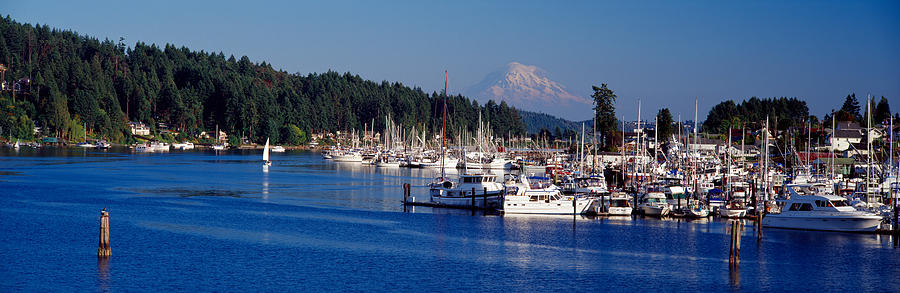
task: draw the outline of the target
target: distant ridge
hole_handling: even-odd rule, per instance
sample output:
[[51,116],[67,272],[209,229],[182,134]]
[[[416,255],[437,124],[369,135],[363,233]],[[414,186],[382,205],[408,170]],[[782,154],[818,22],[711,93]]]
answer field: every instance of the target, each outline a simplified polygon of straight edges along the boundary
[[560,118],[549,114],[519,110],[519,115],[526,126],[527,133],[532,134],[536,134],[542,129],[546,129],[553,133],[558,127],[562,133],[568,130],[577,132],[581,132],[581,126],[583,121],[588,132],[593,126],[593,120],[579,121],[572,121]]

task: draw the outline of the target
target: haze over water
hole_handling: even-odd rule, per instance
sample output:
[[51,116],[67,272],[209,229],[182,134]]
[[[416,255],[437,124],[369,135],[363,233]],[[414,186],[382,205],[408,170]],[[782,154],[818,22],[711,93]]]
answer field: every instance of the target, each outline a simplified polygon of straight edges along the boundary
[[[635,291],[648,288],[657,291],[833,291],[900,292],[900,256],[888,236],[765,229],[763,239],[757,244],[754,227],[747,221],[739,272],[728,272],[728,222],[721,220],[678,221],[636,217],[612,219],[564,216],[501,216],[461,211],[420,208],[404,213],[400,204],[402,183],[413,183],[413,196],[427,197],[424,186],[438,170],[389,169],[326,161],[314,152],[275,153],[269,172],[262,172],[259,152],[136,154],[75,149],[0,149],[0,291],[306,291],[313,290],[392,291],[565,291],[598,290]],[[100,210],[105,207],[110,211],[112,256],[104,262],[96,258]]]

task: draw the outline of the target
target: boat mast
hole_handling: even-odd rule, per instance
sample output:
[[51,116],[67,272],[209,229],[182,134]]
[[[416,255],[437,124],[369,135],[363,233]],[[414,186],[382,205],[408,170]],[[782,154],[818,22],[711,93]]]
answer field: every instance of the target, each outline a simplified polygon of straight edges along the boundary
[[836,176],[835,164],[834,159],[835,161],[834,146],[835,141],[834,137],[836,133],[835,124],[835,120],[834,111],[832,111],[832,133],[830,139],[830,143],[831,171],[831,182],[834,193],[836,195],[838,194],[838,190],[835,190],[835,183],[834,181]]
[[[693,133],[694,137],[693,139],[695,147],[698,147],[697,153],[698,157],[692,165],[694,181],[694,195],[695,197],[699,196],[699,179],[698,168],[697,164],[699,164],[699,155],[698,138],[697,134],[698,130],[697,128],[698,110],[698,103],[699,99],[695,97],[695,107],[694,124]],[[687,203],[690,204],[690,198]]]
[[867,165],[866,166],[866,181],[865,185],[866,191],[866,201],[867,205],[871,204],[870,193],[870,171],[872,162],[871,161],[872,152],[871,141],[870,137],[871,133],[870,125],[871,119],[871,110],[870,106],[871,104],[870,97],[867,93],[866,110],[866,115],[867,123],[866,134],[867,146],[866,161]]
[[579,166],[579,170],[582,176],[584,175],[584,136],[585,126],[583,121],[582,126],[581,138],[580,151]]
[[442,180],[445,176],[445,131],[446,127],[447,105],[447,72],[445,69],[445,86],[444,90],[443,113],[443,124],[441,134],[441,174]]

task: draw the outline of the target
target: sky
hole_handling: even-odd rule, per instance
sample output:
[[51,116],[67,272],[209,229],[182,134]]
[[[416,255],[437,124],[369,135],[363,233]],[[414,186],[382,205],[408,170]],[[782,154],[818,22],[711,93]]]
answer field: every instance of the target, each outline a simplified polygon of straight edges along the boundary
[[[642,118],[651,119],[658,109],[667,108],[686,119],[694,114],[694,100],[699,99],[701,121],[715,104],[728,99],[739,101],[751,97],[797,97],[807,101],[812,114],[820,116],[840,107],[847,94],[884,96],[894,105],[893,112],[900,110],[900,1],[472,1],[165,1],[38,1],[0,0],[0,13],[21,22],[43,24],[104,39],[118,40],[122,36],[129,45],[139,42],[174,45],[239,57],[245,55],[255,62],[264,61],[293,74],[329,71],[350,72],[375,81],[397,81],[432,92],[443,88],[443,71],[448,70],[450,93],[460,92],[512,61],[540,67],[575,95],[589,97],[592,85],[606,84],[617,93],[617,115],[632,121],[637,115],[637,99],[642,100]],[[590,108],[562,118],[576,120],[591,118]]]

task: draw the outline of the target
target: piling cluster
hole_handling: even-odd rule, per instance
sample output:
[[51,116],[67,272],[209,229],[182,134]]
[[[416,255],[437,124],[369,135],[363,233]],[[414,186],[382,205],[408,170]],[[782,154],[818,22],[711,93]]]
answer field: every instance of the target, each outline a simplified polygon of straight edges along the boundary
[[111,254],[109,234],[109,214],[104,208],[101,212],[100,221],[100,230],[98,250],[98,257],[109,257]]

